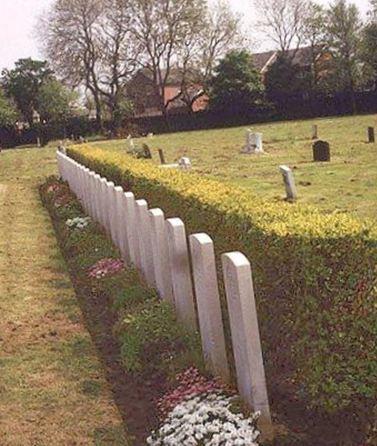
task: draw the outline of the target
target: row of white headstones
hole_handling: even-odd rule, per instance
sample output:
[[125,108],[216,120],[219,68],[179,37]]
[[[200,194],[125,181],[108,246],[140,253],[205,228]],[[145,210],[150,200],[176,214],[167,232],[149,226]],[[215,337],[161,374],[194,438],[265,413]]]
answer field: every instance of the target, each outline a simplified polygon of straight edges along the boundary
[[[118,186],[85,167],[58,150],[57,155],[59,171],[63,180],[67,181],[73,191],[77,195],[86,211],[93,219],[101,224],[119,249],[126,264],[137,268],[142,274],[149,286],[156,288],[161,298],[169,302],[175,307],[178,319],[190,330],[200,330],[204,358],[208,368],[215,376],[219,376],[226,384],[230,379],[229,365],[226,350],[213,241],[207,234],[202,233],[190,235],[187,242],[185,226],[182,220],[178,218],[165,219],[164,212],[160,209],[148,209],[148,203],[143,199],[136,199],[133,193]],[[240,251],[222,254],[222,267],[230,325],[238,388],[240,395],[252,410],[261,412],[259,423],[261,430],[271,431],[271,420],[257,317],[250,262]]]

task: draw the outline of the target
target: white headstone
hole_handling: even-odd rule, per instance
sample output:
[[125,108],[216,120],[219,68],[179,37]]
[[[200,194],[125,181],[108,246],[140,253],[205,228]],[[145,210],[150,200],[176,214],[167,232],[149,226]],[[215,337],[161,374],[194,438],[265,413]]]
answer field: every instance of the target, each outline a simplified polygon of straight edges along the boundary
[[287,166],[283,165],[282,164],[279,168],[279,169],[283,176],[284,183],[286,191],[286,198],[289,200],[296,200],[297,198],[297,192],[295,184],[295,182],[292,170]]
[[127,230],[128,244],[130,252],[130,257],[131,261],[137,269],[141,270],[141,263],[139,243],[139,226],[140,224],[137,219],[136,210],[135,198],[133,192],[125,192],[123,198],[124,205],[125,211],[125,220],[124,224],[127,225]]
[[106,195],[105,193],[106,206],[105,225],[106,231],[111,237],[113,240],[113,217],[114,213],[113,209],[114,205],[114,197],[113,192],[115,184],[111,181],[107,181],[106,184]]
[[190,158],[186,157],[182,157],[179,161],[179,167],[184,170],[188,170],[192,168],[192,166]]
[[126,264],[130,265],[131,261],[129,241],[128,231],[129,229],[129,223],[127,220],[127,213],[126,204],[124,198],[124,192],[122,187],[118,186],[115,189],[115,232],[116,244],[119,249]]
[[263,146],[263,135],[260,133],[255,133],[251,131],[250,129],[246,131],[246,144],[242,150],[241,153],[248,154],[255,154],[264,153]]
[[100,212],[101,212],[100,207],[100,187],[101,177],[99,174],[95,174],[94,179],[95,179],[94,188],[94,192],[95,207],[94,205],[95,213],[95,218],[97,222],[100,222],[101,215]]
[[102,226],[106,229],[106,224],[107,204],[107,179],[102,177],[101,176],[100,185],[100,222]]
[[159,295],[165,300],[174,304],[173,289],[170,267],[167,235],[164,214],[162,210],[157,208],[155,209],[149,210],[151,229],[151,240],[153,256],[156,284]]
[[139,245],[141,261],[141,265],[144,276],[149,286],[154,286],[155,284],[154,266],[153,261],[153,256],[150,237],[150,223],[148,211],[148,204],[144,199],[135,201],[136,207],[137,222],[139,238]]
[[231,335],[236,368],[237,381],[239,393],[246,403],[255,411],[261,411],[260,427],[271,427],[271,420],[261,346],[256,308],[250,264],[246,257],[240,252],[222,254],[223,272],[231,330]]
[[131,135],[129,134],[127,138],[129,149],[132,150],[135,148],[135,145]]
[[168,241],[170,266],[172,277],[174,299],[179,319],[189,328],[193,330],[197,330],[197,325],[195,308],[193,290],[188,251],[186,233],[184,223],[178,218],[173,218],[166,221]]
[[215,258],[213,242],[209,236],[204,234],[195,234],[190,236],[190,243],[195,292],[198,310],[198,315],[203,351],[206,363],[213,374],[222,378],[223,382],[229,382],[230,375],[226,352],[224,332],[218,285]]

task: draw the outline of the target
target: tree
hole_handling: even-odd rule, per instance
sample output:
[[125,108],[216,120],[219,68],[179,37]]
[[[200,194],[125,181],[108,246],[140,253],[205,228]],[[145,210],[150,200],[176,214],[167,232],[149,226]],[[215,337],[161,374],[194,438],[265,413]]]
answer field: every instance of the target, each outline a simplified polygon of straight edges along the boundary
[[71,102],[75,99],[76,95],[63,86],[62,83],[55,79],[52,79],[42,85],[39,91],[37,99],[37,109],[43,121],[60,123],[65,121],[71,114]]
[[1,89],[0,91],[0,127],[8,127],[14,124],[17,118],[17,113],[14,107],[9,101],[3,93]]
[[360,56],[360,46],[361,22],[358,8],[352,4],[348,5],[346,0],[337,0],[330,7],[327,13],[327,38],[333,61],[335,78],[335,81],[339,89],[348,92],[353,112],[356,113],[356,105],[355,92],[357,80],[360,76],[359,66]]
[[[310,85],[310,79],[301,76],[299,68],[294,64],[293,64],[291,59],[282,53],[281,52],[266,74],[265,82],[268,99],[277,104],[280,104],[285,102],[287,98],[295,94],[304,92],[308,90]],[[307,76],[311,76],[309,72]]]
[[371,9],[368,14],[371,18],[372,20],[376,20],[377,18],[377,0],[370,0]]
[[200,49],[201,51],[199,64],[202,72],[204,84],[212,78],[214,68],[219,59],[224,57],[229,51],[243,48],[245,39],[240,30],[241,19],[239,15],[234,13],[231,8],[228,1],[223,0],[219,0],[210,6],[203,23],[200,39]]
[[99,43],[101,70],[101,76],[100,91],[107,103],[110,114],[114,132],[117,133],[125,116],[129,116],[130,106],[126,96],[126,82],[135,71],[137,65],[136,61],[138,53],[138,49],[135,44],[131,30],[131,21],[130,0],[104,0],[104,7],[102,16],[100,17],[101,31],[99,34]]
[[33,112],[37,109],[38,101],[38,96],[41,86],[52,78],[53,72],[49,67],[46,61],[40,61],[30,59],[19,59],[15,64],[15,68],[11,70],[4,70],[2,73],[2,85],[7,96],[13,99],[18,109],[31,126],[33,122]]
[[263,99],[263,86],[258,71],[254,68],[251,55],[245,50],[233,51],[228,53],[219,63],[215,70],[215,74],[211,83],[210,96],[210,102],[211,108],[221,111],[225,111],[230,114],[237,113],[246,112],[260,105]]
[[149,71],[152,77],[156,95],[159,100],[159,109],[166,116],[169,104],[182,95],[181,91],[167,102],[165,100],[165,90],[173,70],[180,70],[183,83],[194,49],[197,45],[202,26],[202,19],[205,15],[206,5],[202,0],[133,0],[131,6],[133,35],[140,50],[139,60],[142,67]]
[[311,64],[312,68],[311,85],[311,89],[313,90],[317,89],[320,79],[320,75],[324,70],[326,68],[320,65],[320,61],[328,52],[328,46],[326,42],[326,11],[322,6],[313,2],[309,2],[307,12],[303,26],[303,42],[311,47]]
[[304,30],[308,9],[308,4],[307,0],[255,0],[254,4],[260,15],[262,17],[259,23],[260,27],[264,32],[278,47],[281,52],[286,53],[294,46],[298,48],[303,40],[304,36]]
[[56,71],[68,85],[76,87],[82,84],[91,94],[95,104],[97,125],[101,130],[103,126],[102,116],[103,115],[100,86],[100,67],[101,53],[99,47],[100,24],[99,19],[103,11],[104,4],[102,0],[56,0],[52,5],[47,15],[42,18],[42,30],[41,39],[47,56]]
[[370,19],[364,28],[362,32],[361,52],[361,56],[364,63],[364,74],[365,74],[367,83],[371,82],[376,92],[377,90],[377,0],[371,5],[375,8],[371,10],[369,15]]

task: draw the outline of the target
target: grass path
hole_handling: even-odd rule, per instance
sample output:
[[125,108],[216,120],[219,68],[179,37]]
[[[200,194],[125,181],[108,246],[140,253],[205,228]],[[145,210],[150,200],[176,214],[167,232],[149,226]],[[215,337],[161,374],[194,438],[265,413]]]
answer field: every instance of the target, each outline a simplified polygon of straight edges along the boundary
[[90,337],[83,324],[80,310],[63,260],[60,254],[49,217],[40,202],[37,187],[43,177],[55,171],[54,151],[50,149],[1,152],[0,157],[0,442],[1,446],[94,445],[125,445],[123,425]]

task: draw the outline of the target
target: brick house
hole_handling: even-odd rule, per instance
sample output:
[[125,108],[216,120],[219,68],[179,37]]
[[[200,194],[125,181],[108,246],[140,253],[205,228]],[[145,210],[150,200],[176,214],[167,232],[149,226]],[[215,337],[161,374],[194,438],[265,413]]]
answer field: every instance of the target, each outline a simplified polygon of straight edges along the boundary
[[[149,70],[139,70],[133,78],[129,82],[127,86],[128,93],[134,105],[134,111],[135,117],[148,116],[157,116],[162,114],[159,106],[160,102],[159,96],[156,92],[152,74]],[[168,113],[187,113],[190,107],[178,96],[181,90],[182,76],[179,70],[172,69],[165,88],[164,95],[164,105],[168,104],[167,109]],[[188,100],[194,100],[190,109],[194,112],[202,111],[206,109],[208,105],[208,97],[205,95],[198,95],[202,90],[202,86],[198,84],[192,83],[188,89],[186,96]]]
[[[313,61],[313,51],[312,47],[302,47],[302,48],[290,50],[286,53],[288,57],[292,58],[292,63],[298,68],[299,72],[303,77],[311,73],[315,70],[319,79],[325,77],[329,70],[328,64],[331,60],[331,55],[327,53],[322,54]],[[274,63],[279,55],[279,51],[270,51],[253,54],[253,61],[254,65],[261,75],[263,83],[265,81],[266,75],[269,69]]]

